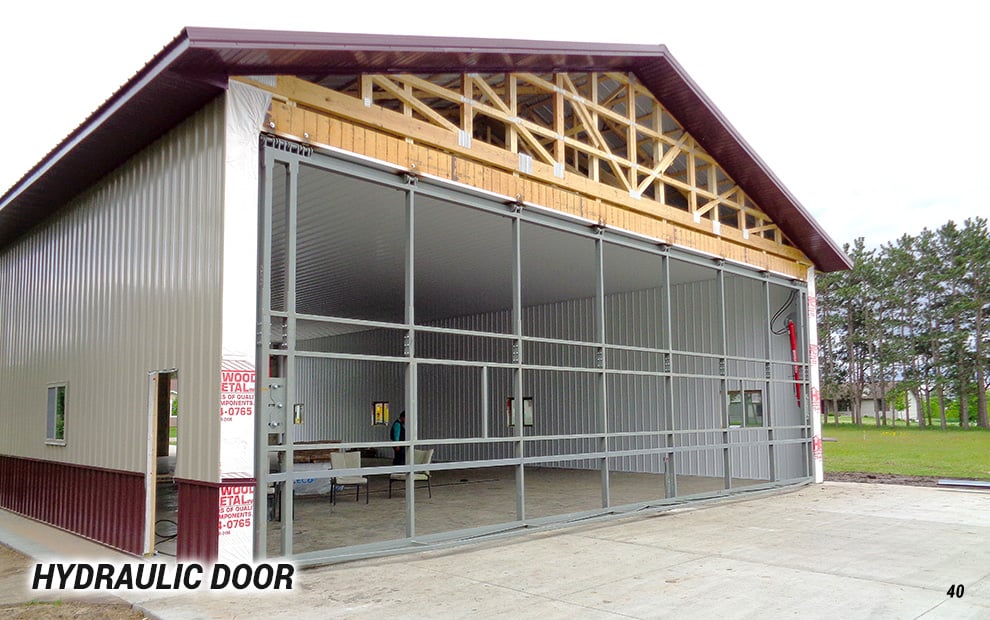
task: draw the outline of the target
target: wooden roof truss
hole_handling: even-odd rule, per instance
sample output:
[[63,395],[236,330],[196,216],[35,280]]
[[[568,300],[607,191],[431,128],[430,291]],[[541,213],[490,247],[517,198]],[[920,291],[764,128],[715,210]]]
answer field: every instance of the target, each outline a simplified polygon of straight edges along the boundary
[[[294,105],[309,106],[423,140],[425,123],[434,131],[449,134],[443,143],[455,142],[466,149],[478,141],[518,158],[520,171],[526,172],[525,159],[551,167],[558,183],[570,174],[620,190],[634,199],[646,199],[686,213],[697,224],[718,234],[723,225],[738,230],[746,240],[755,237],[779,247],[793,248],[793,244],[699,144],[632,74],[605,72],[539,74],[522,72],[515,73],[383,74],[300,78],[281,76],[274,92],[288,97]],[[387,127],[371,110],[391,111]],[[401,115],[407,125],[393,121]]]

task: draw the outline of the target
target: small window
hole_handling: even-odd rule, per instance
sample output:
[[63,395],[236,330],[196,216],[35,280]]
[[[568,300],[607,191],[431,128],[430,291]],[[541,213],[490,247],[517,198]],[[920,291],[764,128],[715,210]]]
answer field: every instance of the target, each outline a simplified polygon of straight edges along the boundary
[[735,390],[729,392],[729,405],[728,410],[730,427],[763,427],[763,399],[761,390]]
[[57,445],[65,445],[65,417],[66,407],[67,385],[62,384],[60,385],[53,385],[48,387],[47,408],[47,420],[46,443]]

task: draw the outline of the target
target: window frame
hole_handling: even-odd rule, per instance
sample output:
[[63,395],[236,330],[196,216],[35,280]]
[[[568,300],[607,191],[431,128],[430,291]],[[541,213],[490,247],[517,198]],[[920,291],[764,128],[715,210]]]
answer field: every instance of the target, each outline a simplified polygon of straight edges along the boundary
[[[45,445],[66,446],[66,430],[65,426],[69,388],[68,382],[56,382],[47,385],[46,396],[46,420]],[[59,407],[58,398],[61,391],[61,412],[58,411]],[[59,432],[59,415],[61,415],[61,432]]]
[[[764,405],[766,401],[764,397],[763,389],[748,389],[728,390],[728,407],[727,411],[729,428],[761,428],[765,426],[765,416]],[[741,413],[741,420],[738,424],[733,421],[732,409],[734,396],[741,397],[741,402],[734,404],[742,406]],[[758,407],[758,422],[750,423],[749,408],[755,405]],[[759,402],[754,402],[752,398],[753,395],[759,395]]]

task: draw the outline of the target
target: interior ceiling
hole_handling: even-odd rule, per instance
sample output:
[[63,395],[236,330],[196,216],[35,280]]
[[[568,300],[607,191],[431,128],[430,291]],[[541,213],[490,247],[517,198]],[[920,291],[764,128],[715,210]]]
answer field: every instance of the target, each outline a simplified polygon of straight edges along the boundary
[[[315,168],[303,166],[299,176],[298,196],[297,311],[304,314],[332,315],[392,322],[404,321],[405,192]],[[510,219],[416,194],[415,225],[415,304],[418,324],[447,318],[508,310],[512,299],[512,248]],[[530,306],[593,296],[595,289],[594,243],[589,239],[525,222],[522,231],[523,305]],[[647,289],[661,285],[659,256],[607,245],[605,271],[606,293]],[[716,270],[687,263],[671,261],[671,284],[714,278]],[[310,325],[298,332],[301,339],[340,333],[341,327]],[[284,228],[274,226],[274,244],[285,243]]]

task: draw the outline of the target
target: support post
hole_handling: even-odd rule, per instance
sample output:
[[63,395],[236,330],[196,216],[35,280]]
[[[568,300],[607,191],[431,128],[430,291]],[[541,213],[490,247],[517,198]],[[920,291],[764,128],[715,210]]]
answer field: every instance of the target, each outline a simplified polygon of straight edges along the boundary
[[771,481],[777,481],[774,419],[775,410],[773,405],[776,401],[774,397],[774,383],[772,379],[773,366],[772,361],[772,311],[770,299],[770,284],[768,278],[769,274],[766,274],[762,284],[765,302],[765,380],[764,384],[766,397],[764,401],[764,423],[767,429],[768,443],[769,477]]
[[728,401],[727,360],[727,339],[725,289],[725,272],[720,260],[717,270],[716,286],[720,355],[719,361],[720,389],[720,395],[719,402],[723,444],[723,463],[724,489],[731,489],[732,483],[731,450],[731,435],[729,425]]
[[[405,263],[405,283],[404,318],[408,343],[407,353],[408,361],[405,378],[406,430],[405,466],[413,465],[415,447],[418,436],[418,366],[416,361],[415,336],[415,196],[414,187],[406,188],[405,221],[406,242]],[[405,484],[406,536],[412,538],[416,535],[415,518],[415,477],[407,474]]]
[[672,365],[673,337],[670,274],[670,256],[666,252],[662,257],[663,283],[662,292],[663,296],[662,311],[663,338],[661,347],[666,350],[663,371],[666,425],[665,446],[671,450],[665,454],[665,492],[666,498],[673,498],[677,496],[677,459],[676,454],[673,450],[676,444],[675,434],[676,428],[674,409],[674,393]]
[[810,401],[812,437],[813,471],[815,483],[824,483],[824,470],[821,417],[821,400],[819,366],[819,349],[817,329],[817,303],[815,273],[814,267],[809,267],[807,278],[807,326],[808,348],[808,378],[810,385],[808,396]]
[[276,501],[277,493],[268,499],[269,453],[268,440],[271,430],[267,408],[260,395],[268,390],[271,381],[270,372],[269,351],[271,340],[271,298],[272,228],[271,224],[274,160],[271,151],[263,148],[263,165],[261,171],[259,244],[261,263],[261,279],[257,302],[257,333],[255,366],[257,386],[255,392],[255,461],[256,481],[254,513],[254,561],[259,562],[267,558],[267,524],[269,513],[268,501]]
[[521,272],[522,268],[521,247],[521,234],[522,222],[518,214],[512,219],[513,251],[513,277],[512,284],[513,298],[512,321],[513,333],[516,337],[514,341],[513,397],[516,404],[513,412],[516,441],[515,446],[515,455],[518,460],[516,468],[516,491],[517,521],[525,521],[525,468],[523,460],[525,456],[524,432],[522,415],[523,405],[523,342]]
[[595,324],[596,340],[598,347],[599,371],[597,375],[599,383],[599,402],[601,414],[600,427],[602,434],[599,444],[599,449],[604,455],[601,459],[601,492],[602,508],[611,507],[610,492],[609,463],[608,453],[609,449],[608,402],[607,397],[606,350],[605,346],[606,336],[605,311],[604,252],[604,240],[600,237],[595,240],[596,264]]
[[[293,158],[289,162],[287,170],[286,211],[286,237],[287,241],[286,256],[286,331],[287,345],[283,381],[287,405],[291,399],[289,395],[294,394],[295,368],[296,306],[296,268],[298,175],[299,171],[298,161]],[[283,429],[284,459],[284,471],[289,474],[281,495],[282,505],[281,509],[282,523],[281,537],[282,553],[287,556],[293,554],[294,492],[294,444],[291,430],[286,422]],[[286,412],[285,419],[289,420]]]

